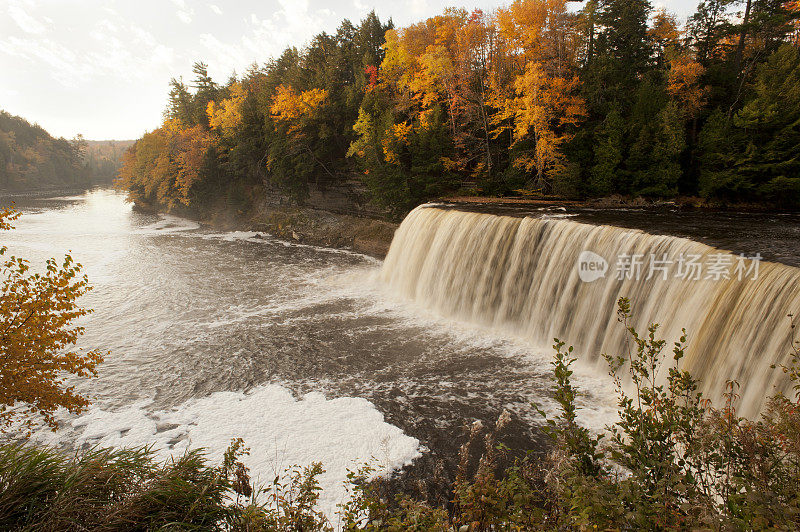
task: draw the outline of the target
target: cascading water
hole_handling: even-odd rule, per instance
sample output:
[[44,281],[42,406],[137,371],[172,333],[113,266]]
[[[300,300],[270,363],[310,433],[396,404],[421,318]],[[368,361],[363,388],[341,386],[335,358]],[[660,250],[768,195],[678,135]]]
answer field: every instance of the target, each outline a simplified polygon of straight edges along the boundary
[[[579,223],[561,219],[517,218],[423,206],[412,211],[398,228],[380,275],[393,291],[443,314],[503,330],[547,346],[555,336],[575,346],[578,353],[591,360],[601,360],[600,353],[623,353],[626,333],[616,319],[616,301],[623,296],[631,299],[634,315],[633,325],[642,332],[649,323],[660,323],[659,335],[671,342],[678,338],[685,327],[689,338],[684,367],[701,380],[706,397],[719,398],[729,379],[741,383],[741,415],[757,416],[767,397],[786,388],[785,376],[770,365],[787,362],[791,335],[787,314],[800,312],[800,269],[776,263],[762,262],[758,265],[712,247],[683,238],[651,235],[640,231]],[[591,251],[608,261],[607,275],[591,282],[581,280],[578,263],[583,251]],[[620,257],[638,257],[663,260],[650,277],[649,265],[645,261],[638,276],[630,262],[618,280],[614,268]],[[684,275],[678,276],[672,268],[685,259],[710,267],[694,280],[696,270],[685,276],[689,261],[683,263]],[[713,264],[728,264],[725,274],[713,273]],[[736,272],[735,267],[745,265],[749,270]]]

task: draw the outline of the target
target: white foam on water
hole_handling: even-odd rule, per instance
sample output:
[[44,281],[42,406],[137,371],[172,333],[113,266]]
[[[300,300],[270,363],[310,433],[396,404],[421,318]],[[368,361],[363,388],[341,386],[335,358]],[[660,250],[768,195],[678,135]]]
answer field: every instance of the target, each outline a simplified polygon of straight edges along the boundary
[[231,241],[258,241],[262,239],[258,236],[264,234],[251,231],[229,231],[231,232],[219,233],[204,233],[200,235],[203,239]]
[[188,449],[205,448],[210,459],[218,463],[233,438],[242,437],[251,453],[243,459],[256,483],[268,484],[287,467],[321,462],[326,472],[318,478],[322,489],[318,507],[335,523],[337,506],[347,500],[344,485],[348,469],[355,470],[362,464],[370,462],[380,475],[386,475],[410,463],[421,454],[420,442],[384,420],[384,416],[368,400],[350,397],[329,399],[314,391],[297,400],[285,387],[270,383],[248,392],[217,392],[203,398],[193,399],[172,410],[154,411],[147,408],[151,401],[141,401],[116,411],[105,410],[95,405],[79,417],[64,421],[58,432],[40,431],[33,435],[38,442],[55,445],[68,440],[78,447],[85,444],[103,447],[137,447],[152,445],[160,459],[180,456]]
[[[189,231],[200,228],[198,224],[196,227],[189,227],[188,230],[174,231],[180,236],[201,238],[207,240],[219,240],[231,242],[236,241],[243,241],[252,243],[278,245],[288,248],[294,248],[309,249],[320,252],[331,254],[337,254],[354,256],[373,264],[382,264],[382,261],[371,256],[354,251],[348,248],[337,248],[321,246],[280,239],[266,232],[244,231],[232,231],[220,233],[210,232],[203,232],[193,233]],[[183,220],[189,224],[195,223],[187,220]],[[152,230],[152,226],[146,226]]]
[[200,224],[186,219],[171,215],[159,214],[160,219],[156,222],[141,227],[131,232],[134,234],[166,234],[177,233],[196,230],[200,228]]
[[539,217],[544,220],[551,219],[562,219],[571,218],[579,216],[579,214],[575,213],[571,214],[567,213],[563,213],[559,214],[544,214]]

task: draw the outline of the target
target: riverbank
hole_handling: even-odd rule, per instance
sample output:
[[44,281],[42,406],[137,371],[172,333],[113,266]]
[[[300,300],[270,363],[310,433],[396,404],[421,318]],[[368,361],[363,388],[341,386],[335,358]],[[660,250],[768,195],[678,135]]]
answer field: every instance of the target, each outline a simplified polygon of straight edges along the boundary
[[340,214],[314,209],[298,207],[288,207],[278,208],[262,207],[251,214],[250,221],[254,230],[267,232],[278,238],[310,245],[348,249],[383,260],[387,253],[398,224],[381,220]]
[[[174,213],[217,229],[226,231],[237,230],[263,232],[284,240],[310,245],[343,249],[347,249],[380,259],[385,257],[391,244],[394,233],[399,224],[370,217],[349,215],[313,208],[289,205],[275,205],[262,200],[246,211],[236,211],[221,204],[201,215],[187,210],[179,211]],[[135,209],[141,212],[162,212],[149,204],[135,203]]]
[[66,196],[79,195],[98,188],[110,188],[112,183],[96,183],[89,185],[83,185],[70,187],[68,186],[57,186],[37,188],[18,189],[12,189],[4,188],[0,189],[0,202],[5,205],[12,203],[17,198],[36,198],[40,197],[44,198],[58,196]]

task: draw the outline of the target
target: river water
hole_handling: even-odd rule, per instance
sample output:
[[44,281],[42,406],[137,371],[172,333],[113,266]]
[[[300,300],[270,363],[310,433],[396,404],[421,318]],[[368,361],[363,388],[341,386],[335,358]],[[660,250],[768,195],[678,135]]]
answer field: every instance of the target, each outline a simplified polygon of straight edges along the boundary
[[[48,258],[70,253],[83,265],[94,288],[81,302],[95,311],[81,323],[87,330],[79,345],[110,350],[96,380],[78,382],[78,388],[95,399],[92,407],[81,417],[63,415],[59,432],[39,431],[33,438],[45,443],[78,447],[96,445],[135,446],[152,443],[163,455],[182,452],[188,447],[205,447],[217,458],[233,437],[242,437],[251,448],[249,463],[258,479],[268,480],[283,467],[319,460],[326,469],[322,506],[330,515],[343,496],[339,486],[348,469],[370,460],[386,473],[412,463],[451,472],[468,425],[477,419],[490,426],[504,409],[511,411],[514,420],[506,438],[514,445],[539,446],[531,401],[551,409],[548,398],[551,351],[548,345],[538,346],[473,325],[444,318],[396,297],[379,280],[380,261],[352,252],[291,244],[254,233],[219,233],[180,218],[134,212],[121,193],[99,189],[75,197],[13,197],[23,214],[14,230],[1,235],[10,253],[30,259],[35,270]],[[605,379],[586,367],[577,380],[584,391],[582,417],[590,426],[602,427],[614,414]]]
[[[774,333],[787,310],[770,310],[772,292],[794,310],[800,256],[798,216],[691,213],[544,209],[506,214],[539,218],[545,222],[469,216],[448,230],[446,211],[418,209],[408,217],[386,264],[358,253],[288,243],[253,232],[218,232],[178,217],[134,212],[122,193],[99,189],[71,197],[18,196],[10,199],[23,214],[13,230],[0,235],[10,254],[29,258],[35,271],[48,259],[68,252],[83,265],[94,289],[81,302],[95,312],[80,322],[86,330],[79,347],[110,350],[97,379],[72,381],[94,404],[80,417],[60,413],[61,428],[55,433],[41,429],[32,436],[38,442],[69,448],[152,445],[163,459],[200,446],[218,460],[232,438],[241,437],[252,450],[247,462],[257,480],[269,482],[287,466],[323,462],[321,508],[332,518],[346,495],[341,486],[348,470],[367,462],[408,490],[422,478],[443,492],[455,473],[459,450],[475,420],[490,428],[505,409],[513,419],[499,439],[515,449],[544,449],[533,403],[550,411],[551,336],[569,334],[564,341],[605,346],[623,333],[614,324],[615,285],[626,294],[635,293],[647,320],[689,329],[713,345],[722,345],[714,332],[724,330],[734,356],[738,345],[763,357],[779,351]],[[568,223],[560,219],[644,229],[652,233],[683,236],[737,253],[760,253],[764,259],[789,265],[766,265],[758,297],[731,298],[749,285],[701,283],[660,290],[658,284],[580,284],[573,277],[574,255],[593,238],[646,244],[654,249],[713,249],[685,240]],[[579,360],[576,370],[581,422],[597,431],[616,418],[613,387],[600,364]],[[740,355],[697,363],[697,372],[710,382],[737,375],[762,387],[749,390],[762,398],[774,384],[766,363]],[[505,244],[503,227],[523,245],[530,232],[535,251],[516,252]],[[532,294],[549,303],[528,308]],[[719,316],[704,324],[711,302]],[[508,285],[506,271],[517,272],[518,283]],[[430,235],[451,235],[445,242]]]

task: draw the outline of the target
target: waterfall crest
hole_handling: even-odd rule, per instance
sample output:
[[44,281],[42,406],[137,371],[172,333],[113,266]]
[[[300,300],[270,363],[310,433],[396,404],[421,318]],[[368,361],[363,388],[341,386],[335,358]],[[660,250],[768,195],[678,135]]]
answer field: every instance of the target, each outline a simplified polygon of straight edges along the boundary
[[[597,226],[561,219],[518,218],[422,206],[409,213],[396,232],[380,276],[397,295],[411,299],[443,315],[499,329],[548,348],[555,336],[574,346],[580,357],[602,362],[600,353],[622,354],[626,334],[616,317],[616,301],[623,296],[631,299],[635,327],[641,332],[650,322],[660,323],[659,336],[668,341],[666,352],[685,327],[689,338],[683,367],[700,379],[705,396],[718,399],[729,379],[741,383],[740,414],[757,416],[767,397],[786,388],[785,375],[769,366],[787,362],[791,335],[787,314],[800,312],[800,268],[761,261],[756,272],[739,280],[730,267],[730,279],[701,278],[696,281],[657,271],[649,280],[647,263],[642,268],[642,277],[617,279],[614,268],[619,256],[640,256],[672,259],[699,256],[702,265],[728,258],[735,264],[738,256],[683,238],[656,235],[610,226]],[[583,251],[594,252],[608,262],[607,275],[590,283],[580,280],[578,261]]]

